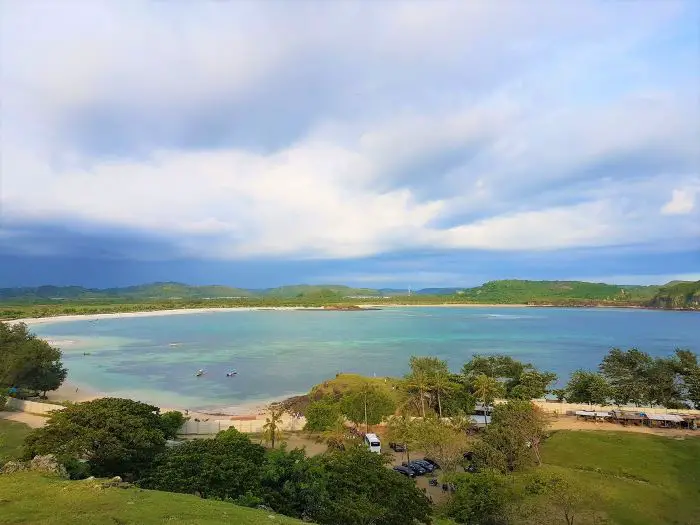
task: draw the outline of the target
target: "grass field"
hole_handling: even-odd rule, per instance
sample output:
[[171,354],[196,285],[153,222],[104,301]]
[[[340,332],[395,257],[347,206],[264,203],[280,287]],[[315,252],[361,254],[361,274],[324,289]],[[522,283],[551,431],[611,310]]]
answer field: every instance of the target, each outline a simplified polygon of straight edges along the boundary
[[31,431],[30,427],[22,423],[0,419],[0,465],[7,461],[18,458],[21,452],[21,449],[25,436]]
[[700,524],[700,438],[676,439],[651,435],[617,432],[557,431],[543,446],[543,468],[551,471],[567,473],[577,480],[591,495],[591,505],[605,515],[611,522],[621,524]]
[[284,525],[301,524],[301,521],[268,512],[239,507],[229,503],[201,499],[195,496],[137,489],[101,488],[96,483],[89,481],[65,481],[31,472],[22,472],[0,476],[0,524],[5,525],[29,524],[34,525],[152,525],[166,523],[176,525],[209,525],[227,523],[239,525],[252,525],[277,524]]

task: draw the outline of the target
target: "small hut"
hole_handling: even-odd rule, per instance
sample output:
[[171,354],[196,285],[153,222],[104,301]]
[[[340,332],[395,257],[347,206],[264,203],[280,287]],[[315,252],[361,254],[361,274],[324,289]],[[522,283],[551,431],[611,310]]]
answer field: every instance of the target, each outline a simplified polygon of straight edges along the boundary
[[611,413],[611,417],[616,421],[620,423],[625,426],[630,424],[639,426],[644,424],[645,416],[642,412],[637,412],[618,410],[613,410]]
[[611,418],[611,412],[595,411],[578,410],[574,412],[577,419],[581,419],[589,421],[604,421]]
[[647,423],[649,427],[664,428],[678,428],[685,422],[683,417],[677,414],[645,414]]

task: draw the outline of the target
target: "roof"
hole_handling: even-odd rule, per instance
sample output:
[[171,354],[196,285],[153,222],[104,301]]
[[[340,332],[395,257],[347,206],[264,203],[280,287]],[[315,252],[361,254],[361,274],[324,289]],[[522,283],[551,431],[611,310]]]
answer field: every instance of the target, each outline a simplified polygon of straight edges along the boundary
[[675,422],[684,422],[684,420],[681,416],[674,414],[646,414],[646,417],[650,420],[660,421]]
[[368,440],[373,441],[371,440],[379,441],[379,438],[373,433],[368,433],[364,435]]
[[483,426],[491,423],[491,416],[487,415],[486,416],[482,415],[470,415],[469,417],[471,422],[477,426]]
[[619,419],[640,420],[645,418],[644,414],[636,412],[614,411],[612,411],[611,415],[616,418]]
[[577,416],[598,417],[603,417],[603,418],[612,416],[610,412],[604,412],[590,411],[580,410],[575,412],[576,417]]

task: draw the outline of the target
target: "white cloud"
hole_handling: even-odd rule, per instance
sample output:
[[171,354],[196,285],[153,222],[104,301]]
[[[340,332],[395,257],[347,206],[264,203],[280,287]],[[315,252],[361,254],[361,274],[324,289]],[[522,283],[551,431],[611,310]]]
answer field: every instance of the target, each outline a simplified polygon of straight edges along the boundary
[[695,199],[697,191],[693,188],[686,188],[682,189],[674,189],[671,198],[661,209],[661,213],[667,215],[683,215],[691,213],[695,207]]
[[[515,3],[505,9],[486,2],[405,2],[388,5],[356,3],[208,3],[188,5],[73,1],[58,3],[4,2],[1,23],[3,113],[1,202],[5,216],[18,220],[81,221],[153,232],[172,237],[185,255],[231,258],[268,256],[357,257],[409,248],[536,250],[639,243],[700,237],[700,217],[694,203],[700,171],[698,164],[700,115],[683,62],[675,67],[642,51],[682,18],[683,3],[668,2],[645,6],[590,3],[542,4],[544,15]],[[288,124],[290,131],[273,147],[245,137],[271,135]],[[616,86],[601,86],[615,73]]]

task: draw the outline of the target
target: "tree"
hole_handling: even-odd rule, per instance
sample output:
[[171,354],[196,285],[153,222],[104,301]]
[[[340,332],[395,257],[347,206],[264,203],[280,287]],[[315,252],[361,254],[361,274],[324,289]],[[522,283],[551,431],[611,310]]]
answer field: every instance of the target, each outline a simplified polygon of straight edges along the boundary
[[283,435],[281,424],[282,417],[285,412],[285,408],[279,405],[272,404],[268,406],[268,415],[266,418],[266,422],[263,426],[263,439],[271,444],[271,448],[274,449],[276,442],[282,439]]
[[[519,510],[525,514],[529,514],[535,523],[560,523],[562,517],[567,525],[574,525],[576,517],[591,513],[590,498],[584,486],[561,474],[537,472],[527,478],[524,487],[524,494],[529,496]],[[554,519],[549,519],[548,513],[554,513]]]
[[265,456],[265,448],[251,442],[247,436],[232,428],[221,432],[214,439],[200,439],[188,441],[168,449],[157,457],[139,484],[145,488],[165,491],[198,495],[203,498],[235,499],[246,495],[259,493],[260,482]]
[[453,474],[447,479],[455,485],[455,491],[453,496],[446,505],[445,510],[446,515],[458,523],[488,525],[497,525],[504,522],[508,514],[508,507],[511,496],[510,486],[506,477],[491,470],[487,470],[471,474]]
[[462,460],[464,452],[468,449],[468,441],[465,433],[451,424],[434,417],[430,417],[412,421],[410,431],[416,446],[425,452],[426,456],[436,460],[444,472],[452,472]]
[[405,446],[407,459],[410,462],[410,449],[412,448],[416,441],[415,423],[406,415],[392,417],[388,422],[387,429],[388,433],[388,437],[391,442],[401,443]]
[[486,425],[487,423],[487,416],[486,418],[487,407],[491,405],[497,397],[503,394],[503,386],[498,380],[483,373],[474,378],[473,383],[474,394],[478,400],[482,401],[484,410],[484,419]]
[[404,525],[408,523],[429,523],[431,510],[430,503],[417,487],[413,481],[392,471],[385,466],[386,458],[378,454],[374,454],[363,447],[353,447],[343,452],[332,452],[313,458],[321,466],[326,493],[323,500],[320,499],[308,518],[318,523],[332,525]]
[[404,384],[405,389],[417,395],[420,403],[420,415],[425,418],[425,397],[431,385],[430,380],[430,370],[425,366],[425,362],[413,355],[410,359],[411,372],[405,377]]
[[169,411],[160,415],[161,427],[162,428],[166,439],[174,439],[182,427],[189,418],[185,417],[180,411]]
[[646,376],[648,381],[648,389],[646,400],[652,405],[657,404],[669,408],[681,408],[685,406],[683,402],[684,388],[684,382],[681,372],[681,364],[679,360],[674,358],[655,358],[647,370]]
[[508,398],[528,400],[542,398],[548,391],[549,385],[557,379],[557,374],[550,372],[540,372],[533,368],[526,368],[519,377],[516,385],[509,391]]
[[104,398],[68,406],[62,410],[52,412],[44,427],[32,431],[25,440],[25,456],[28,460],[36,455],[55,454],[59,460],[66,462],[73,460],[87,460],[91,473],[96,476],[111,476],[116,475],[137,478],[165,448],[165,437],[170,431],[161,418],[157,407],[126,399],[112,398]]
[[59,349],[53,347],[43,340],[30,333],[26,324],[22,323],[10,325],[0,322],[0,387],[7,387],[12,386],[29,389],[46,394],[46,391],[57,389],[65,379],[67,372],[60,361],[62,355]]
[[326,443],[329,450],[345,450],[345,443],[348,437],[348,429],[342,419],[338,419],[335,424],[322,432],[321,436],[321,440]]
[[583,370],[576,370],[571,376],[565,390],[568,402],[579,403],[587,403],[590,405],[602,405],[606,404],[611,391],[606,379],[600,374]]
[[304,430],[311,432],[321,432],[329,429],[335,426],[337,422],[341,419],[341,413],[339,404],[326,398],[310,403],[305,412],[306,422]]
[[653,360],[649,355],[634,348],[624,351],[618,348],[613,348],[603,360],[600,366],[601,371],[610,384],[612,396],[616,404],[621,405],[632,403],[639,406],[649,398],[649,372],[653,364]]
[[367,382],[361,389],[344,395],[340,403],[341,410],[344,415],[357,426],[361,423],[365,423],[365,430],[369,432],[369,426],[381,423],[385,417],[393,414],[396,409],[396,406],[392,398],[384,392],[373,387]]
[[474,446],[474,463],[483,468],[491,468],[505,472],[518,470],[535,462],[540,463],[539,446],[547,427],[547,420],[542,412],[527,401],[512,400],[507,403],[495,407],[492,416],[492,424],[483,432],[482,437]]

